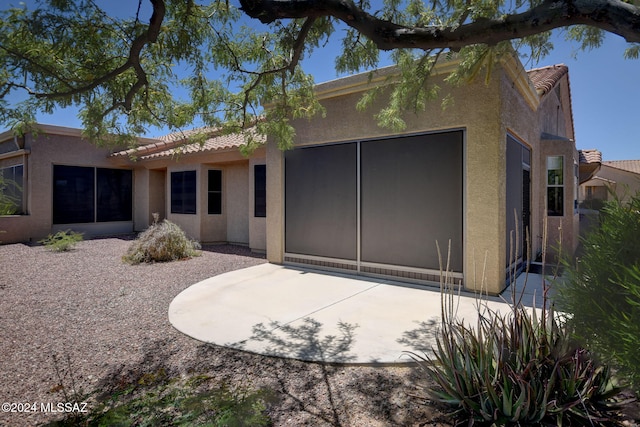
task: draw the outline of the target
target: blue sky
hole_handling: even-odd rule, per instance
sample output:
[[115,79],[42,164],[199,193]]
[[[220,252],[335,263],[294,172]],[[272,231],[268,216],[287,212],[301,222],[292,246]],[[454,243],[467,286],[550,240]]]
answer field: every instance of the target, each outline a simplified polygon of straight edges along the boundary
[[[568,65],[571,86],[576,144],[579,149],[596,148],[602,152],[604,160],[640,159],[640,83],[638,79],[640,68],[640,60],[624,60],[623,55],[626,43],[619,36],[608,35],[602,47],[589,51],[577,51],[577,45],[565,41],[560,37],[556,37],[555,48],[552,53],[537,64],[525,64],[526,69],[562,63]],[[306,71],[312,73],[317,83],[333,79],[338,76],[333,68],[335,47],[330,46],[319,52],[312,58],[306,61],[307,66]],[[80,127],[81,123],[76,117],[77,109],[57,110],[53,115],[38,114],[37,120],[42,123],[73,127]],[[151,131],[147,136],[159,136],[163,131]]]

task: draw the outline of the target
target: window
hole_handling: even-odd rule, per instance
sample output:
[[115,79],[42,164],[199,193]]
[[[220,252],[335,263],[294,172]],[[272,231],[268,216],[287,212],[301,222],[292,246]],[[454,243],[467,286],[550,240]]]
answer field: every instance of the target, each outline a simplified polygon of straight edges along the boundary
[[0,215],[13,215],[23,213],[23,164],[0,169]]
[[266,165],[254,165],[254,217],[266,217]]
[[62,224],[123,221],[132,221],[132,170],[54,165],[53,202],[53,224]]
[[96,206],[97,222],[120,221],[132,221],[132,171],[128,170],[97,168],[97,184],[96,188],[97,200]]
[[564,197],[563,166],[564,157],[562,156],[547,156],[547,175],[548,179],[547,184],[547,208],[548,216],[564,216],[564,211],[563,207]]
[[171,213],[184,214],[196,214],[196,171],[183,171],[179,172],[171,172]]
[[222,171],[218,170],[208,170],[208,214],[222,214]]

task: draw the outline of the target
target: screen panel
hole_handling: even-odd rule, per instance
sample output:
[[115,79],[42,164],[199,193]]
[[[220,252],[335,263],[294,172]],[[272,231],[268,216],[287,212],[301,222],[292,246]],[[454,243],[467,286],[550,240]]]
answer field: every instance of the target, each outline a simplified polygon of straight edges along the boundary
[[446,257],[448,245],[451,240],[451,255],[450,266],[453,271],[462,271],[463,249],[463,173],[463,131],[394,138],[378,141],[363,142],[361,149],[361,169],[362,261],[439,270],[439,263],[436,240],[440,246],[442,253]]
[[513,262],[517,261],[516,254],[518,258],[522,257],[524,248],[523,211],[523,151],[524,147],[520,143],[510,136],[507,136],[506,159],[506,220],[507,224],[506,231],[506,262],[508,266]]
[[357,162],[357,144],[346,144],[296,149],[285,152],[285,252],[351,260],[355,260],[357,255]]
[[254,165],[254,217],[266,217],[266,165]]
[[94,222],[95,218],[95,168],[91,167],[79,167],[75,166],[53,165],[53,177],[54,181],[53,190],[53,224],[87,223]]
[[131,170],[98,168],[97,171],[97,222],[118,221],[132,221],[133,204],[132,200],[133,194],[133,175]]
[[184,214],[196,214],[196,192],[197,186],[196,175],[196,171],[180,171],[178,172],[171,172],[171,213]]

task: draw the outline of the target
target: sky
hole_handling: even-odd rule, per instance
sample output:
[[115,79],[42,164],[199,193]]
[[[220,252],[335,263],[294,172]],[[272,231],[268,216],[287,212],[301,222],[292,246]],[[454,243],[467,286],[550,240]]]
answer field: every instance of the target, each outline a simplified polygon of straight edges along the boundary
[[[623,56],[626,44],[622,38],[609,34],[600,48],[589,51],[578,51],[575,43],[566,42],[561,36],[555,37],[554,50],[537,64],[524,64],[526,69],[558,64],[568,65],[576,143],[578,149],[597,149],[602,152],[604,160],[640,159],[640,60],[626,60]],[[340,47],[330,45],[305,61],[305,70],[313,75],[316,83],[332,80],[338,77],[333,66],[336,49]],[[37,120],[42,123],[71,127],[81,127],[81,123],[77,116],[77,109],[59,109],[53,115],[37,114]],[[154,137],[163,134],[163,130],[155,130],[144,136]],[[381,66],[388,65],[382,62]]]

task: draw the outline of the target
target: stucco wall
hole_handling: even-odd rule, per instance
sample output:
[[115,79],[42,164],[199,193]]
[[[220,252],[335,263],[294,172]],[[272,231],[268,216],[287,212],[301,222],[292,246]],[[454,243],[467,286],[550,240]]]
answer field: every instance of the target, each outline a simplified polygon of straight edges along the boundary
[[26,182],[24,190],[26,198],[27,215],[10,217],[0,217],[0,230],[6,231],[0,238],[3,243],[38,241],[57,229],[73,229],[90,235],[95,234],[129,232],[133,230],[133,222],[111,223],[68,224],[53,227],[52,223],[53,189],[53,164],[62,165],[115,168],[108,160],[109,149],[98,147],[81,138],[79,130],[57,127],[43,126],[37,135],[29,134],[25,135],[25,149],[31,153],[26,156],[25,168]]
[[[601,179],[593,179],[584,183],[581,187],[582,193],[582,199],[584,199],[584,188],[588,186],[605,186],[611,189],[618,198],[623,201],[628,200],[630,196],[634,195],[640,191],[640,175],[606,165],[602,165],[596,176]],[[612,199],[611,195],[607,194],[606,200]]]
[[[540,206],[540,223],[542,223],[547,207],[547,157],[560,155],[564,156],[564,216],[549,216],[547,220],[547,252],[549,256],[548,261],[553,261],[561,252],[571,256],[576,249],[579,241],[579,214],[574,204],[577,199],[577,189],[576,166],[578,162],[578,153],[575,146],[570,95],[568,78],[566,74],[558,83],[555,88],[543,98],[539,108],[539,124],[544,137],[541,142],[540,154],[537,159],[540,165],[538,169],[540,173],[538,184],[540,189],[537,193]],[[542,226],[538,238],[542,245]]]
[[154,213],[159,213],[159,220],[163,220],[166,216],[167,209],[166,204],[165,190],[166,186],[166,169],[151,169],[149,172],[148,203],[149,208],[147,217],[148,223],[145,227],[152,223]]
[[139,168],[134,171],[134,195],[136,193],[134,215],[134,231],[143,231],[149,226],[150,222],[149,201],[149,194],[148,190],[150,186],[150,170],[143,168]]
[[[465,209],[463,232],[465,242],[464,259],[465,285],[471,289],[474,285],[472,277],[479,277],[486,259],[486,282],[490,284],[490,292],[499,292],[504,280],[504,268],[502,243],[504,239],[504,154],[504,134],[500,125],[500,93],[498,86],[500,72],[492,75],[488,86],[482,78],[470,85],[452,88],[439,81],[444,88],[443,95],[450,91],[456,104],[445,109],[436,101],[429,103],[426,111],[416,114],[408,112],[405,116],[407,127],[403,133],[438,131],[460,128],[465,129],[464,180],[463,194]],[[295,145],[309,145],[397,135],[376,125],[372,115],[385,105],[385,97],[380,97],[375,105],[365,112],[358,112],[355,107],[362,94],[338,92],[340,96],[331,96],[332,85],[350,85],[354,80],[333,82],[320,86],[319,91],[325,93],[325,98],[321,101],[326,109],[326,117],[295,121],[296,133]],[[267,257],[272,262],[282,262],[284,250],[282,239],[284,235],[283,190],[284,181],[282,153],[277,150],[272,142],[267,153],[268,176]]]
[[249,245],[249,216],[251,213],[249,207],[249,201],[247,196],[249,193],[249,177],[248,162],[244,162],[240,164],[229,165],[225,168],[224,173],[226,177],[224,184],[224,188],[226,192],[226,197],[223,197],[226,202],[227,236],[226,240],[231,243],[236,243],[245,245]]
[[[249,171],[250,159],[264,158],[265,148],[260,148],[247,159],[236,149],[182,155],[174,158],[170,156],[158,157],[143,161],[138,167],[148,168],[150,173],[148,193],[149,214],[156,212],[181,226],[190,237],[204,243],[233,243],[250,245],[250,228],[254,227],[255,236],[266,235],[264,222],[252,224],[250,219],[253,214],[253,209],[250,182],[254,177]],[[196,170],[197,189],[196,214],[179,214],[171,213],[171,172]],[[208,170],[222,170],[222,214],[208,214]],[[257,250],[264,250],[265,244],[261,248],[257,242]]]

